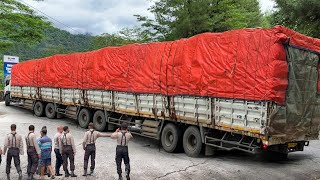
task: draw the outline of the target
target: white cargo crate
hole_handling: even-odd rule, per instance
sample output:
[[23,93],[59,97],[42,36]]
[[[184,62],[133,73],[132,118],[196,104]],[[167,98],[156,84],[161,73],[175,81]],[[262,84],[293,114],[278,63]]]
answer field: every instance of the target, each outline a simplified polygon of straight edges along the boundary
[[77,89],[61,89],[61,98],[63,103],[70,104],[78,104],[83,103],[83,99],[81,95],[81,90]]
[[242,129],[246,131],[250,131],[254,130],[259,131],[262,135],[266,124],[267,118],[267,113],[268,103],[266,102],[251,101],[239,100],[216,98],[215,101],[215,124],[219,126],[229,127],[232,129]]
[[60,89],[56,88],[41,88],[40,90],[41,94],[41,98],[44,100],[50,101],[53,102],[59,102],[60,100]]
[[115,91],[114,94],[114,99],[115,109],[119,111],[123,111],[131,113],[137,113],[137,107],[136,96],[133,94],[132,93],[120,92]]
[[92,90],[88,90],[87,92],[86,90],[86,95],[88,102],[89,106],[105,108],[110,109],[112,108],[112,91],[93,90]]
[[169,116],[169,114],[167,110],[166,111],[167,98],[166,96],[153,94],[139,94],[141,95],[137,95],[138,103],[138,109],[140,114],[149,115],[154,115],[153,108],[156,113],[158,117],[163,116],[161,115]]
[[169,112],[169,108],[171,109],[178,121],[184,122],[199,123],[203,125],[213,127],[213,125],[233,130],[235,129],[263,134],[268,120],[268,102],[262,101],[253,101],[206,97],[184,96],[180,95],[178,96],[170,97],[171,102],[167,102],[169,96],[152,94],[138,94],[114,91],[92,90],[69,89],[49,88],[23,87],[13,86],[11,89],[12,96],[22,97],[34,99],[37,98],[37,90],[40,89],[40,94],[43,100],[57,102],[67,105],[86,104],[93,108],[103,108],[111,110],[114,107],[117,112],[133,114],[153,117],[155,110],[157,117],[171,119]]
[[179,119],[183,119],[191,121],[195,121],[203,123],[210,124],[212,123],[212,113],[211,102],[211,98],[201,97],[176,96],[175,95],[173,104],[174,102],[175,113],[178,118]]

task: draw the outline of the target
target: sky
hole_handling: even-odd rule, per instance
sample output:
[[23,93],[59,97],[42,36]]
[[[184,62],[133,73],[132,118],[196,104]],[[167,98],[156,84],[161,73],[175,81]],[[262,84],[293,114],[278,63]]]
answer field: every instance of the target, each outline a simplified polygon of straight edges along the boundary
[[[104,33],[114,33],[126,27],[132,27],[138,24],[137,23],[136,19],[133,15],[137,14],[152,17],[152,14],[148,11],[148,7],[153,3],[149,0],[42,0],[38,1],[30,0],[18,0],[35,9],[41,15],[45,15],[49,16],[48,20],[52,22],[54,26],[68,31],[74,34],[83,33],[89,33],[93,35],[98,35]],[[272,9],[275,3],[271,0],[259,0],[262,12],[265,12]]]

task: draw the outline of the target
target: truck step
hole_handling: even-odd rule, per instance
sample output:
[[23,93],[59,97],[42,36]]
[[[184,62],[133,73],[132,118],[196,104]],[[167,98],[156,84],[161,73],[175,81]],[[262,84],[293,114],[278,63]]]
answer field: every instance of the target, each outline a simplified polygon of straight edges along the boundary
[[143,126],[142,129],[143,132],[155,133],[156,135],[158,132],[158,128],[152,128]]
[[33,110],[33,101],[31,100],[26,100],[24,101],[22,106],[27,109],[32,110]]
[[144,127],[158,128],[158,127],[160,123],[160,121],[149,120],[145,120],[142,125]]
[[70,118],[76,119],[77,111],[77,107],[70,107],[72,106],[69,107],[66,109],[57,108],[57,112],[66,116]]
[[76,112],[77,111],[77,107],[75,106],[68,106],[66,110],[71,111],[75,111]]
[[142,135],[144,135],[152,137],[157,137],[157,134],[155,133],[143,132]]

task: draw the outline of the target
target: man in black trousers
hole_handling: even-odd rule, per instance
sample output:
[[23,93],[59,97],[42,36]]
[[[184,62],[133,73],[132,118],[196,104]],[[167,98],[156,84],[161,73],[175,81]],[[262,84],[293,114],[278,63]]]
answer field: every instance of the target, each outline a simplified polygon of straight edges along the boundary
[[36,172],[38,165],[39,159],[41,156],[41,151],[38,144],[35,133],[34,132],[35,128],[34,125],[30,125],[29,128],[29,132],[27,136],[26,137],[27,152],[28,158],[28,165],[27,170],[28,176],[28,180],[30,180],[34,179],[34,173]]
[[59,147],[59,143],[61,136],[63,132],[63,126],[58,126],[57,128],[57,132],[54,137],[54,150],[56,157],[55,172],[55,176],[62,176],[62,174],[60,174],[60,167],[61,167],[63,162],[62,155],[60,153]]
[[[74,174],[75,167],[74,160],[76,152],[76,147],[75,145],[73,136],[72,136],[68,127],[69,126],[64,126],[63,129],[64,132],[62,134],[60,138],[59,145],[59,149],[61,154],[63,158],[63,168],[65,172],[65,177],[69,177],[69,176],[73,177],[77,177],[78,176]],[[70,166],[71,174],[69,173],[68,168],[68,158],[70,161]]]
[[118,144],[116,150],[116,158],[117,172],[119,176],[119,180],[122,180],[122,168],[121,170],[122,159],[124,160],[126,176],[127,180],[130,180],[130,162],[128,150],[128,145],[129,141],[133,138],[131,134],[128,130],[128,124],[125,122],[124,121],[121,125],[121,129],[118,128],[111,136],[112,139],[116,139]]
[[89,156],[91,159],[91,164],[89,176],[94,174],[95,164],[96,148],[96,144],[95,146],[96,140],[100,137],[109,137],[112,135],[108,133],[101,133],[98,131],[94,130],[94,126],[93,123],[89,123],[89,127],[88,125],[89,130],[85,133],[83,141],[83,149],[85,150],[84,159],[84,172],[83,176],[87,176],[87,172],[88,166]]
[[12,159],[14,160],[14,164],[19,175],[19,180],[23,179],[22,178],[22,172],[20,164],[20,155],[22,155],[24,154],[23,147],[23,143],[21,135],[17,134],[16,130],[16,126],[17,125],[13,124],[11,126],[11,133],[7,134],[6,138],[5,138],[3,154],[5,155],[7,152],[7,160],[6,169],[7,179],[10,180],[10,172]]

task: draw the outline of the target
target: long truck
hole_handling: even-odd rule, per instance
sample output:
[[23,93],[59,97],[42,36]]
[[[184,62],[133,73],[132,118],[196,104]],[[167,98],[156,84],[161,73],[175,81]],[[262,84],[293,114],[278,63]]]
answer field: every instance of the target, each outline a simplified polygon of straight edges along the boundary
[[[266,152],[273,152],[285,158],[289,152],[301,151],[309,144],[309,140],[318,139],[320,119],[320,99],[318,95],[320,40],[302,35],[284,27],[280,26],[268,29],[247,29],[235,30],[222,33],[207,33],[190,38],[171,42],[140,44],[118,47],[105,48],[97,51],[67,55],[58,55],[42,59],[27,61],[14,66],[12,70],[11,81],[6,81],[5,104],[18,106],[32,110],[36,116],[45,116],[51,120],[60,115],[76,120],[82,128],[86,128],[92,121],[96,130],[102,131],[115,129],[121,122],[128,122],[132,133],[149,138],[159,140],[164,150],[170,153],[183,149],[188,156],[195,157],[202,153],[211,154],[216,150],[238,150],[254,154]],[[151,60],[153,67],[149,66]]]

